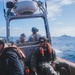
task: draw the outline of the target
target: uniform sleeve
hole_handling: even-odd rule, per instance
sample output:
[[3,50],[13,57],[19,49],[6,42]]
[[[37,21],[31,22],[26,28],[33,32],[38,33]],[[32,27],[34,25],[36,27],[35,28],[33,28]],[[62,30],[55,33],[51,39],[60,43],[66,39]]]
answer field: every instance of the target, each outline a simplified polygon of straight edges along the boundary
[[36,69],[36,62],[37,58],[36,60],[37,56],[37,50],[35,49],[32,54],[31,57],[30,62],[31,70]]
[[16,54],[9,52],[8,54],[7,52],[6,62],[9,72],[13,75],[24,75],[23,69],[21,64]]
[[32,40],[34,39],[30,36],[28,40],[30,42],[34,41]]

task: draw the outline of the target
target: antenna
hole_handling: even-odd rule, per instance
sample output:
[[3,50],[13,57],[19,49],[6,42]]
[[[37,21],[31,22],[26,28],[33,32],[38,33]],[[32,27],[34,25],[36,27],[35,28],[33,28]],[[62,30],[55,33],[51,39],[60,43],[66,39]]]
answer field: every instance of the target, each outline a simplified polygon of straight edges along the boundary
[[3,0],[3,8],[4,16],[6,19],[6,15],[5,4],[5,0]]
[[47,4],[46,0],[45,1],[45,7],[47,11]]

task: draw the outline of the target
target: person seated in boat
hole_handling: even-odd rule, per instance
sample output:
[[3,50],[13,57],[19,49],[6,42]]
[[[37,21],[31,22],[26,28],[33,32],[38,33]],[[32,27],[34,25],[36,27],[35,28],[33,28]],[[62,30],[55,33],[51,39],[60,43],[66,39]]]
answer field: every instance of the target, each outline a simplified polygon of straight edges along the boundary
[[51,65],[52,61],[52,50],[51,46],[48,42],[48,38],[44,37],[40,37],[39,40],[39,46],[35,48],[31,56],[30,62],[31,70],[33,73],[35,72],[39,73],[40,71],[41,75],[57,75],[57,74]]
[[2,38],[0,38],[0,75],[24,75],[25,66],[24,59],[26,58],[23,52],[16,46],[15,45],[7,46]]
[[25,43],[26,41],[26,36],[23,32],[20,36],[20,38],[15,42],[18,44]]
[[31,42],[38,41],[41,36],[42,35],[38,34],[38,30],[39,31],[36,27],[32,27],[31,32],[32,30],[32,34],[29,36],[29,40],[27,41]]

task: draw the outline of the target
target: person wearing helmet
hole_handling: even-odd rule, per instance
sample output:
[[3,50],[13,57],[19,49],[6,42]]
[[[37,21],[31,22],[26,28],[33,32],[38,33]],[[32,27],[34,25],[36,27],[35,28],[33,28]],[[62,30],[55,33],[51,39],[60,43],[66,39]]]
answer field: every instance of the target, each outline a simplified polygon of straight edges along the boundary
[[6,45],[3,39],[0,39],[0,75],[24,75],[24,71],[25,67],[24,64],[25,66],[24,62],[25,56],[21,50],[16,46],[12,45],[13,46],[6,46]]
[[40,36],[42,35],[38,34],[38,30],[39,31],[36,27],[32,27],[31,32],[32,30],[32,36],[31,34],[28,41],[31,42],[38,41]]
[[20,38],[15,42],[18,44],[25,43],[26,41],[26,36],[23,32],[20,36]]
[[[40,37],[39,40],[39,46],[36,48],[35,48],[33,52],[30,60],[30,64],[32,72],[35,72],[39,73],[40,72],[41,74],[42,75],[57,75],[52,66],[51,67],[52,59],[52,48],[50,44],[48,42],[48,38],[44,37]],[[38,72],[38,71],[39,71],[39,72]]]

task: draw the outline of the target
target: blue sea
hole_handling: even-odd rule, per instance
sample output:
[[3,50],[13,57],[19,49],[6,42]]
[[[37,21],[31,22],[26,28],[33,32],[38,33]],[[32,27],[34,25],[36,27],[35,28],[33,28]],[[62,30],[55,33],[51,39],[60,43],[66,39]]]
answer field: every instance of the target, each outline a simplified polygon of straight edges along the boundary
[[52,40],[52,47],[54,48],[57,55],[58,56],[72,62],[75,63],[75,37],[53,37]]
[[[72,62],[75,63],[75,37],[52,37],[52,47],[54,48],[57,55],[57,56]],[[17,37],[13,38],[15,37],[11,37],[11,41],[12,39],[14,42],[19,38]]]

